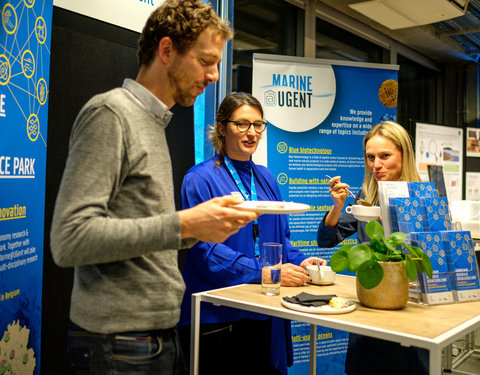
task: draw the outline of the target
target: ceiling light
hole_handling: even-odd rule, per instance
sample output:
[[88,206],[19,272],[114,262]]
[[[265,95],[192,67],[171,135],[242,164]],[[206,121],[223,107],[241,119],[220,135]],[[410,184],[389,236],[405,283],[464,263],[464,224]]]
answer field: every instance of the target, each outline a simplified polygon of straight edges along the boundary
[[371,0],[348,5],[353,9],[392,30],[429,24],[446,20],[464,15],[468,4],[469,0]]

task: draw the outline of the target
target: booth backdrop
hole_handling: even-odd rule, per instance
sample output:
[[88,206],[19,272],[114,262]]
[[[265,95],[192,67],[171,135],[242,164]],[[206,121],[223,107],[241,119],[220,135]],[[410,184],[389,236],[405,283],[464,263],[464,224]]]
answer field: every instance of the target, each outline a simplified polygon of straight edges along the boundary
[[40,374],[42,282],[45,192],[45,173],[47,142],[47,124],[49,85],[50,44],[52,9],[52,0],[1,1],[2,25],[0,33],[0,231],[0,373]]
[[[312,208],[306,213],[289,215],[289,223],[293,245],[309,255],[329,259],[335,249],[318,248],[316,238],[318,224],[333,205],[329,192],[329,176],[342,176],[342,181],[348,183],[355,194],[360,190],[364,174],[364,164],[362,146],[363,137],[371,127],[383,120],[395,120],[398,82],[398,66],[337,61],[259,54],[255,54],[253,64],[253,95],[262,102],[268,123],[267,130],[254,156],[256,162],[267,166],[276,178],[284,200],[309,204]],[[344,363],[349,333],[320,327],[317,331],[317,374],[344,374]],[[308,374],[310,333],[308,325],[292,322],[292,337],[294,345],[294,366],[290,369],[289,374]],[[357,239],[352,237],[343,241],[341,245],[348,243],[356,243]],[[352,202],[353,198],[348,197],[346,203]]]

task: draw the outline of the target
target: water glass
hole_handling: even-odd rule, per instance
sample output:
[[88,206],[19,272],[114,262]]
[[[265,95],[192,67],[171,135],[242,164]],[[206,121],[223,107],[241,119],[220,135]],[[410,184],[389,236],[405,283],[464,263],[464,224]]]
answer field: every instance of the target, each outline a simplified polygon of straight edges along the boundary
[[280,294],[281,270],[283,245],[282,244],[271,242],[265,242],[261,248],[260,256],[262,267],[262,282],[261,293],[265,295],[274,296]]

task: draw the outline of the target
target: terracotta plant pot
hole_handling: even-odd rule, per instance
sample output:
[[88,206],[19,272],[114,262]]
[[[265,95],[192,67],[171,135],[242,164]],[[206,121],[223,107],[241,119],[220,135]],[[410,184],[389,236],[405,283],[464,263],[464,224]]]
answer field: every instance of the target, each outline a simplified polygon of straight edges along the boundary
[[383,269],[384,275],[382,280],[379,285],[371,289],[365,289],[357,280],[356,285],[357,295],[361,304],[370,307],[380,309],[401,309],[405,307],[408,301],[409,287],[409,280],[406,274],[406,262],[379,262]]

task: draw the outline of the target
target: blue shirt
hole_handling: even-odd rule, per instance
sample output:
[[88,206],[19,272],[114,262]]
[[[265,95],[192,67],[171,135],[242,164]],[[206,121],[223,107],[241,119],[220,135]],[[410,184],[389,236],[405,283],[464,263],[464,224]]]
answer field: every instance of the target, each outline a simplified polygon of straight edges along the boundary
[[[261,266],[259,260],[255,258],[253,230],[253,223],[249,223],[237,233],[231,236],[221,244],[199,242],[189,250],[184,267],[183,275],[186,286],[186,292],[183,300],[179,325],[190,324],[191,294],[202,291],[247,283],[261,283]],[[239,191],[226,166],[223,162],[217,167],[214,163],[218,160],[219,154],[215,157],[191,168],[184,178],[181,191],[181,200],[182,208],[192,207],[211,198],[230,194],[235,191]],[[265,242],[275,242],[283,244],[283,251],[282,262],[298,265],[307,257],[291,244],[287,215],[268,215],[260,215],[258,219],[260,246]],[[283,201],[274,177],[266,167],[251,163],[258,200]],[[235,321],[242,318],[265,319],[265,316],[235,309],[202,304],[201,323],[214,323]],[[250,194],[250,161],[232,161],[246,189]],[[272,339],[272,344],[286,343],[287,337],[279,330],[272,329],[272,336],[280,335],[284,338]]]

